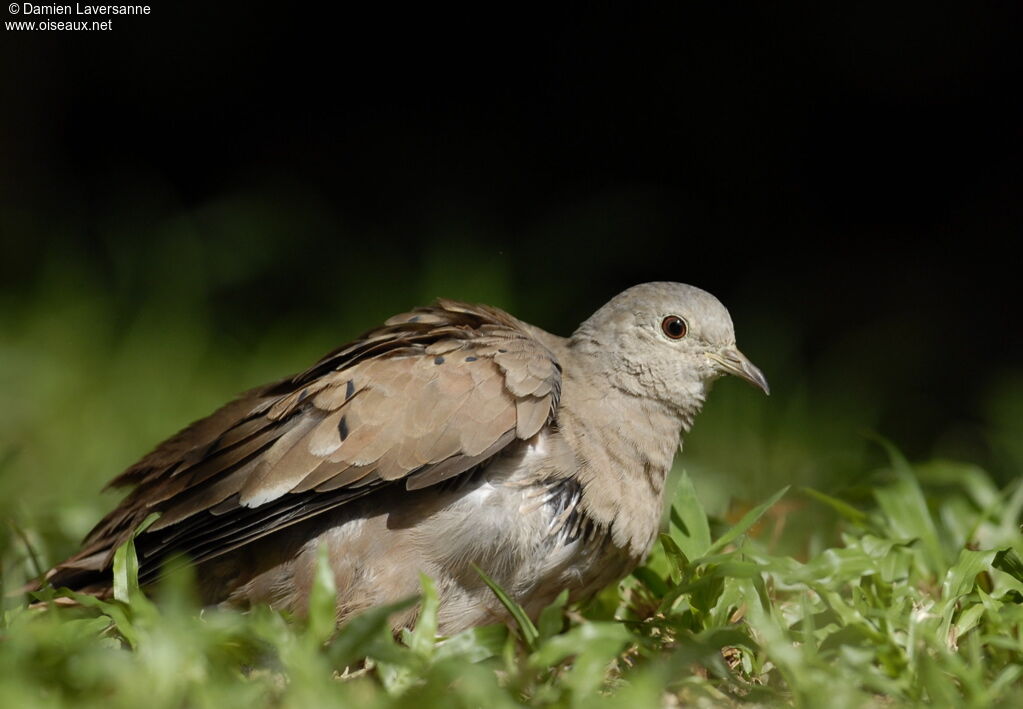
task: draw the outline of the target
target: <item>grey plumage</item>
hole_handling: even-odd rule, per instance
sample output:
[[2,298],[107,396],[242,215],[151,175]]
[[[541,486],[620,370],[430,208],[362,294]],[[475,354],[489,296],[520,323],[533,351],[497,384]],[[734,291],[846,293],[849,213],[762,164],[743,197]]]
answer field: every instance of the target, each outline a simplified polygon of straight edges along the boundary
[[[154,580],[167,553],[182,551],[202,566],[201,589],[206,602],[244,606],[264,602],[302,613],[313,577],[318,548],[325,544],[337,582],[339,621],[360,610],[417,593],[420,571],[436,579],[441,599],[440,630],[445,634],[506,617],[503,609],[471,567],[473,563],[487,571],[533,615],[566,588],[579,599],[624,576],[647,555],[659,528],[665,480],[682,433],[689,429],[715,377],[735,373],[767,391],[763,375],[737,350],[729,313],[714,297],[692,286],[652,282],[624,291],[584,322],[570,338],[556,337],[494,308],[446,301],[398,316],[328,355],[304,373],[248,392],[165,442],[111,483],[133,490],[87,537],[80,552],[48,572],[48,582],[102,595],[109,594],[112,552],[154,510],[162,516],[137,539],[142,582]],[[396,627],[412,621],[412,612],[394,620]]]

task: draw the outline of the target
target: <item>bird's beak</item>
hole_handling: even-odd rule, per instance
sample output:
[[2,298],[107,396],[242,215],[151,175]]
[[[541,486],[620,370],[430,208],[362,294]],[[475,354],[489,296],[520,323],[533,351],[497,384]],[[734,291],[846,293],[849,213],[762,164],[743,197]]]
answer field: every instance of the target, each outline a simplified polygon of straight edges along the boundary
[[727,347],[716,353],[712,352],[706,355],[718,364],[723,373],[735,375],[741,378],[760,389],[766,394],[770,394],[769,384],[763,374],[747,357],[734,347]]

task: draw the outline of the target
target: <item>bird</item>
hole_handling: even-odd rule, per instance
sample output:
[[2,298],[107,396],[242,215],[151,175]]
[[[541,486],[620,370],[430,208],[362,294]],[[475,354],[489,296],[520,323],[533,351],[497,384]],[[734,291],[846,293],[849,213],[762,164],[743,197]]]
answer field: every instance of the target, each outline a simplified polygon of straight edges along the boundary
[[[78,552],[46,573],[42,582],[105,598],[112,595],[113,552],[134,536],[142,588],[153,586],[171,555],[184,555],[197,567],[198,591],[204,604],[244,609],[263,604],[301,616],[307,609],[320,557],[325,553],[336,587],[336,619],[339,624],[358,613],[418,594],[422,573],[434,580],[438,595],[438,632],[446,637],[482,624],[510,622],[509,611],[485,583],[481,570],[534,618],[567,588],[571,600],[583,600],[629,574],[649,553],[660,529],[667,477],[675,456],[716,378],[733,374],[769,394],[767,379],[736,346],[732,317],[716,297],[696,287],[671,281],[635,285],[611,299],[566,338],[554,335],[494,307],[443,299],[394,317],[331,352],[301,373],[249,391],[168,439],[108,484],[130,491],[87,535]],[[414,625],[419,610],[414,604],[391,618],[394,631]]]

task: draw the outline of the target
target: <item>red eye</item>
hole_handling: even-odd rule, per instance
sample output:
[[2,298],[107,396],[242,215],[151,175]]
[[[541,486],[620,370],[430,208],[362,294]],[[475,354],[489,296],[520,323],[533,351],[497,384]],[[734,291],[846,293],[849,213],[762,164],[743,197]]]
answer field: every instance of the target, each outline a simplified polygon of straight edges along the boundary
[[677,340],[683,338],[687,334],[688,328],[687,323],[681,317],[672,315],[665,318],[662,322],[662,330],[669,338]]

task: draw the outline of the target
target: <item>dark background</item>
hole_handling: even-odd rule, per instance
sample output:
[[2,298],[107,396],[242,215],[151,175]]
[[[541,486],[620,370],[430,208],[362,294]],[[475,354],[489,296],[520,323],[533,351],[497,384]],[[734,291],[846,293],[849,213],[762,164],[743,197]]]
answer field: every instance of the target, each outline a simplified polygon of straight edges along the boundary
[[[116,18],[106,33],[5,32],[0,43],[0,230],[6,412],[11,476],[50,475],[63,440],[117,439],[110,453],[59,459],[64,477],[87,466],[90,489],[167,434],[243,387],[301,368],[322,352],[395,312],[440,295],[492,302],[564,335],[599,305],[628,284],[661,279],[689,282],[711,291],[731,308],[741,346],[773,380],[770,401],[729,383],[694,431],[693,461],[740,471],[756,466],[756,487],[803,481],[838,487],[862,473],[864,431],[879,432],[915,459],[945,456],[974,461],[1006,480],[1017,473],[1023,395],[1017,245],[1021,224],[1021,60],[1019,3],[774,4],[688,3],[673,10],[600,5],[556,9],[503,6],[480,12],[389,6],[376,15],[347,7],[218,8],[158,2],[149,17]],[[735,429],[748,431],[743,459],[728,451]],[[64,432],[52,431],[55,409],[65,412]]]

